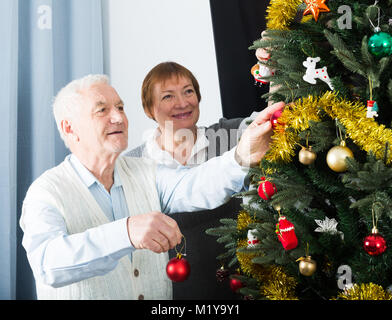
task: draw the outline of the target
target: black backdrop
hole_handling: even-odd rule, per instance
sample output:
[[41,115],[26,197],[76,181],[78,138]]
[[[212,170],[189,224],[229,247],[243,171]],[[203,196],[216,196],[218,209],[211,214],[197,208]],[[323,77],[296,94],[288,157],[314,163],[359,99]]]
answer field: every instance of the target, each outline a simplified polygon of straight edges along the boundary
[[261,87],[254,85],[255,82],[250,72],[251,67],[258,62],[254,51],[247,48],[252,45],[254,40],[259,39],[261,33],[265,28],[265,21],[266,9],[269,3],[267,0],[210,0],[210,4],[219,77],[223,116],[228,119],[232,118],[249,116],[254,111],[259,111],[266,107],[267,103],[261,97],[262,94],[268,91],[268,84]]

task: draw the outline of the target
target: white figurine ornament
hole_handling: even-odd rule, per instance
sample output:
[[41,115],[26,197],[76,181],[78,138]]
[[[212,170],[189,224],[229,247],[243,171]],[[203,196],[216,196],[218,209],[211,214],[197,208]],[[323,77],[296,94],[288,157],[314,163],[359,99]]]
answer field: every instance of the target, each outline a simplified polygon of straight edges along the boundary
[[258,231],[255,229],[250,229],[252,230],[248,230],[247,239],[248,237],[248,247],[253,247],[261,241],[256,237],[254,233]]
[[325,66],[322,68],[317,68],[316,70],[316,63],[320,61],[320,57],[313,58],[311,57],[307,57],[307,60],[303,62],[303,64],[307,69],[305,75],[303,76],[303,80],[311,84],[315,84],[317,83],[316,79],[320,79],[321,80],[327,84],[331,90],[334,90],[333,86],[330,79],[327,71],[327,67]]
[[268,84],[269,82],[270,81],[264,78],[269,77],[271,77],[275,73],[266,66],[259,62],[257,64],[252,67],[251,72],[255,79],[255,83],[263,84]]
[[371,118],[378,117],[378,107],[377,102],[372,100],[368,100],[367,103],[367,111],[366,116],[367,118]]
[[[258,61],[251,69],[251,73],[253,76],[255,80],[255,84],[259,84],[260,86],[263,84],[268,84],[270,81],[265,77],[270,77],[274,75],[276,70],[272,70],[263,63],[269,60],[271,56],[269,52],[266,49],[262,48],[258,48],[255,53],[256,57]],[[265,37],[265,32],[264,30],[261,34],[261,39],[267,39],[267,37]]]

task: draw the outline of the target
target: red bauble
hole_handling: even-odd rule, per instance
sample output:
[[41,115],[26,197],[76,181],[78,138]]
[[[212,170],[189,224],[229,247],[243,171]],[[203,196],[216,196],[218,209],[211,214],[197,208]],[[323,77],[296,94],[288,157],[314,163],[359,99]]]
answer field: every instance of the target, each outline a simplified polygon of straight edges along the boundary
[[380,235],[379,234],[378,235],[377,230],[372,232],[372,234],[366,237],[365,238],[363,242],[363,247],[365,251],[366,252],[370,255],[375,256],[377,256],[383,253],[387,248],[385,239]]
[[265,177],[262,177],[261,180],[263,180],[258,187],[258,193],[261,198],[265,200],[270,200],[272,196],[273,195],[277,192],[276,185],[273,183],[265,179]]
[[287,220],[285,216],[279,216],[279,221],[276,225],[276,232],[278,236],[278,238],[282,245],[285,250],[290,250],[296,248],[298,244],[298,240],[295,233],[294,229],[295,229],[293,224],[288,220]]
[[243,284],[239,279],[234,278],[230,278],[230,286],[231,290],[235,292],[239,289],[245,286]]
[[280,122],[278,120],[281,115],[283,111],[282,110],[279,110],[275,111],[272,115],[270,119],[272,127],[275,129],[275,128],[278,122],[279,124]]
[[166,268],[166,272],[168,276],[172,281],[177,282],[181,282],[186,280],[190,274],[190,265],[188,261],[179,254],[178,253],[177,257],[171,259],[168,263]]

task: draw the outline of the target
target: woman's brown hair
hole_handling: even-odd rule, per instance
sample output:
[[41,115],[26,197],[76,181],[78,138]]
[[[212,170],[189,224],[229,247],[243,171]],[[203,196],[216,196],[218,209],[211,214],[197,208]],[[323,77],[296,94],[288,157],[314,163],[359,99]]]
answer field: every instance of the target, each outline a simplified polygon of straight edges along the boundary
[[148,73],[145,78],[142,85],[141,96],[143,108],[146,114],[154,120],[152,107],[154,103],[154,88],[157,83],[164,82],[176,75],[177,78],[182,77],[190,79],[194,88],[199,102],[201,101],[201,96],[200,91],[199,84],[197,80],[191,72],[186,68],[178,63],[169,61],[170,62],[164,62],[157,65],[152,69]]

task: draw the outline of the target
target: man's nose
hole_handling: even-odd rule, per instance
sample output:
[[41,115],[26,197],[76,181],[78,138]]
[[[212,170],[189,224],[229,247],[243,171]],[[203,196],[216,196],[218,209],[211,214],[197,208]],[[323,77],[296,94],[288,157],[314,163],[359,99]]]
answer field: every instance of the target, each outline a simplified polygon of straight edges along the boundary
[[122,123],[124,120],[124,113],[117,109],[118,108],[113,108],[111,111],[110,115],[110,119],[112,123]]

